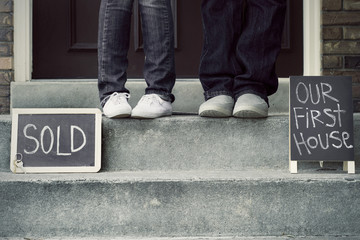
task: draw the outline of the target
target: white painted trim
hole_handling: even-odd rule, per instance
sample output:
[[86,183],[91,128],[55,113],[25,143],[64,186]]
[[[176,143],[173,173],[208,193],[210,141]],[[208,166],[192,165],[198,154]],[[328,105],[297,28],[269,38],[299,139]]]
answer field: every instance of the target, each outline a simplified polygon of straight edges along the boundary
[[[15,72],[15,81],[18,82],[31,81],[32,65],[32,0],[14,0],[14,50]],[[321,73],[321,20],[321,0],[303,0],[304,48],[304,75],[307,76],[311,75],[314,76],[319,76]]]
[[14,52],[15,82],[22,82],[31,80],[32,64],[32,4],[32,0],[14,0]]
[[304,76],[319,76],[321,73],[321,13],[321,0],[303,0],[303,21],[304,27],[303,25],[304,33]]
[[355,174],[355,161],[344,161],[343,164],[343,171],[348,172],[348,174]]
[[298,162],[296,161],[291,161],[290,159],[289,164],[289,169],[290,173],[294,174],[298,173]]

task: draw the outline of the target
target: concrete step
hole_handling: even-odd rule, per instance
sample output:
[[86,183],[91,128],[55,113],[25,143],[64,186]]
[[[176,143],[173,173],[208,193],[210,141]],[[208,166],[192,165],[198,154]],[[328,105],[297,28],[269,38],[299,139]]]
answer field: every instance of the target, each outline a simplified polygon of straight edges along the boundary
[[18,175],[0,172],[0,215],[1,237],[47,238],[56,237],[104,237],[108,239],[115,237],[143,238],[174,237],[186,239],[190,237],[217,239],[224,237],[289,236],[360,236],[360,175],[317,173],[308,173],[292,175],[285,171],[256,170],[252,171],[237,171],[133,172],[120,172],[89,174],[38,175],[34,174]]
[[[11,103],[13,108],[87,108],[100,107],[98,94],[97,83],[95,80],[80,81],[72,80],[51,81],[39,80],[41,81],[21,82],[11,82]],[[173,90],[176,100],[173,104],[173,108],[175,112],[188,113],[197,113],[200,105],[204,100],[202,87],[199,80],[184,80],[178,79]],[[289,79],[279,79],[279,88],[276,94],[270,96],[270,114],[274,115],[283,114],[287,114],[288,110],[289,88]],[[129,101],[130,105],[134,107],[143,94],[146,87],[144,80],[129,80],[125,86],[131,91],[131,97]]]
[[[203,118],[192,115],[175,116],[151,120],[125,119],[118,119],[114,120],[103,118],[102,171],[140,171],[211,170],[276,169],[288,170],[289,149],[288,138],[288,116],[273,116],[266,119],[238,119],[234,118],[222,119]],[[1,133],[0,140],[0,171],[9,171],[10,134],[11,130],[11,121],[10,116],[0,116],[0,129]],[[360,114],[354,114],[356,168],[360,168],[360,146],[359,142],[360,130]],[[303,163],[299,163],[299,169],[311,167],[318,170],[319,163]],[[337,164],[335,168],[339,168],[341,164]],[[325,163],[325,167],[330,166]]]
[[360,236],[331,236],[325,235],[327,236],[266,236],[244,237],[168,237],[158,237],[154,238],[140,237],[110,237],[112,238],[106,237],[88,237],[84,238],[78,237],[59,237],[61,238],[56,237],[36,239],[32,238],[31,239],[27,238],[0,238],[0,240],[359,240]]

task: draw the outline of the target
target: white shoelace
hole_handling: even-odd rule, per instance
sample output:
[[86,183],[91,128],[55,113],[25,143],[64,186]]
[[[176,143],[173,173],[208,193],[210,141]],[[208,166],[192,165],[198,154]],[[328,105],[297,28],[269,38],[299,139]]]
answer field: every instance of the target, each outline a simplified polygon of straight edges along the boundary
[[102,102],[103,106],[105,104],[107,100],[110,100],[114,102],[115,103],[120,104],[125,102],[126,101],[127,103],[127,99],[131,98],[130,97],[130,94],[126,93],[122,93],[114,92],[114,93],[106,97]]
[[143,103],[151,105],[153,102],[157,102],[157,103],[161,104],[160,98],[161,99],[158,95],[154,94],[147,94],[145,95],[140,99],[139,103]]

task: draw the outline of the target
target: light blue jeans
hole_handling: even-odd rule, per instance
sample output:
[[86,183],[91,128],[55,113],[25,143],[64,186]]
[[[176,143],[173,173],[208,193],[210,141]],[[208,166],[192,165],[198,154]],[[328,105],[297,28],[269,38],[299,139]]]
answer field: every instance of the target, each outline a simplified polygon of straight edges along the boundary
[[[145,91],[146,94],[156,93],[163,96],[170,101],[174,101],[174,97],[171,93],[175,82],[174,39],[174,28],[170,0],[138,0],[140,13],[145,55],[144,76],[146,82],[148,86]],[[127,74],[128,60],[127,56],[129,47],[131,19],[133,8],[134,0],[102,0],[100,8],[99,17],[98,46],[98,84],[100,101],[115,92],[130,92],[124,87],[127,80]]]

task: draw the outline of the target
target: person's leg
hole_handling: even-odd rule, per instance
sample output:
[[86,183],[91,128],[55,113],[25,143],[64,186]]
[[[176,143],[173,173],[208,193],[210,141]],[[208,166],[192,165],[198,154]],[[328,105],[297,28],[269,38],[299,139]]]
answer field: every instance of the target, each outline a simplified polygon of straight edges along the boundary
[[234,27],[234,23],[238,23],[242,16],[241,8],[244,2],[243,0],[202,0],[201,10],[203,25],[203,31],[204,39],[202,53],[200,61],[199,77],[204,90],[205,100],[206,100],[219,95],[224,95],[233,96],[233,78],[235,77],[234,64],[235,64],[234,49],[235,38],[239,35],[240,27]]
[[115,92],[129,92],[125,87],[126,80],[127,76],[126,71],[128,64],[127,56],[129,47],[130,29],[132,10],[133,4],[133,0],[102,0],[99,13],[98,47],[98,84],[100,99],[101,101],[108,96]]
[[145,57],[144,74],[145,80],[148,86],[145,91],[146,94],[156,94],[161,95],[166,100],[172,102],[174,101],[174,97],[171,93],[175,82],[175,71],[174,48],[174,25],[170,0],[139,0],[139,7],[141,16],[142,30],[143,36]]
[[244,4],[244,0],[203,0],[201,8],[203,23],[204,40],[199,72],[200,80],[204,90],[205,102],[199,107],[199,115],[205,117],[231,117],[234,104],[234,98],[233,86],[235,74],[235,68],[236,60],[234,52],[235,44],[241,30],[242,7]]
[[141,16],[142,30],[144,42],[145,61],[144,70],[144,74],[145,80],[148,86],[145,91],[145,95],[140,100],[132,112],[132,117],[137,118],[155,118],[165,116],[169,116],[173,113],[171,103],[176,99],[171,92],[175,83],[174,39],[174,27],[170,0],[139,0],[139,7]]
[[242,32],[237,41],[236,50],[236,76],[234,82],[234,91],[235,99],[246,93],[256,94],[268,102],[267,96],[276,92],[278,85],[278,79],[275,72],[275,65],[277,57],[281,48],[281,41],[283,28],[285,19],[286,7],[286,0],[247,0]]
[[236,102],[233,112],[233,117],[248,118],[268,117],[268,96],[276,92],[278,85],[278,80],[275,71],[275,65],[277,57],[281,48],[281,41],[286,9],[286,0],[248,0],[243,12],[245,12],[242,31],[237,41],[236,52],[236,76],[234,80],[234,91]]
[[99,13],[98,47],[98,85],[100,101],[105,115],[111,118],[116,117],[128,117],[131,113],[131,107],[127,102],[129,91],[125,88],[126,78],[127,78],[126,71],[128,64],[127,55],[129,47],[130,27],[133,3],[133,0],[102,0]]

